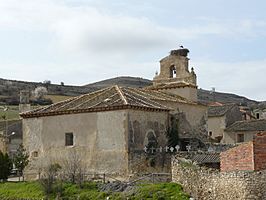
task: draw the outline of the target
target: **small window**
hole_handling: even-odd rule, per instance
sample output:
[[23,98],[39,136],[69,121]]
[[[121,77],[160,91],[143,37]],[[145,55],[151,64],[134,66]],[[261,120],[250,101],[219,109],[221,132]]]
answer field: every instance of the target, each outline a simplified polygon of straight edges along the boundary
[[209,136],[212,137],[212,131],[209,131]]
[[240,143],[244,142],[244,134],[237,134],[237,143]]
[[73,133],[65,133],[65,146],[73,146],[74,142],[73,141]]
[[259,113],[256,113],[256,118],[259,119],[260,117]]
[[33,158],[34,157],[38,157],[38,153],[39,152],[35,151],[33,152],[32,153]]

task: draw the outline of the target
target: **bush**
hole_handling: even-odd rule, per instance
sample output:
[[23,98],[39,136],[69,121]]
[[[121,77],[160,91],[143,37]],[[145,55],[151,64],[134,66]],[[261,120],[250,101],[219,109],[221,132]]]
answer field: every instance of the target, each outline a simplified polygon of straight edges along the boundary
[[30,103],[33,105],[49,105],[53,104],[53,101],[51,99],[47,98],[42,98],[44,99],[40,99],[30,100]]
[[12,162],[8,155],[9,154],[3,154],[0,150],[0,181],[5,181],[7,180],[9,175],[11,174],[12,166]]
[[17,150],[16,154],[14,156],[13,160],[15,165],[18,170],[20,176],[23,176],[23,171],[28,164],[29,162],[29,154],[25,151],[27,150],[23,147],[22,143]]
[[56,176],[58,175],[58,171],[62,168],[61,167],[59,164],[55,163],[56,164],[51,164],[46,168],[43,171],[42,178],[41,176],[40,183],[42,187],[44,192],[47,196],[53,193],[53,192],[61,190],[59,185],[56,184]]

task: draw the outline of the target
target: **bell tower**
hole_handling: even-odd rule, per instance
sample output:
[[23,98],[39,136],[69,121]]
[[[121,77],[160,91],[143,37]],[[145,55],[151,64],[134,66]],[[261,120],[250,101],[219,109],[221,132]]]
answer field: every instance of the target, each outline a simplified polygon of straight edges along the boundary
[[181,48],[176,50],[171,50],[169,55],[164,58],[160,60],[160,73],[155,76],[153,80],[153,86],[159,90],[160,89],[165,90],[165,92],[173,93],[179,95],[188,99],[192,101],[197,101],[197,77],[194,71],[194,67],[189,70],[189,60],[188,56],[189,50],[185,48]]

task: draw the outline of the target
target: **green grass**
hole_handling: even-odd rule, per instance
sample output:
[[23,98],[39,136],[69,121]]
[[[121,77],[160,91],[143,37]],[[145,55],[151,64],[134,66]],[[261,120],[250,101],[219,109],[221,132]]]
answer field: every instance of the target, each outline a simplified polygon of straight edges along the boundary
[[17,200],[27,199],[36,200],[44,198],[44,195],[42,191],[41,187],[38,183],[34,182],[25,182],[15,183],[10,182],[6,183],[0,183],[0,199]]
[[[177,200],[188,200],[189,198],[182,190],[181,186],[177,184],[173,183],[149,184],[143,184],[139,185],[132,191],[128,193],[122,192],[112,193],[108,193],[99,191],[96,183],[87,183],[83,184],[81,189],[76,184],[67,183],[63,183],[56,186],[59,187],[54,190],[62,192],[62,199],[67,200],[74,200],[78,199],[83,200],[105,200],[109,196],[111,200],[140,200],[144,199],[157,200],[166,200],[170,199]],[[22,200],[26,199],[31,200],[45,199],[45,195],[42,191],[41,185],[37,182],[22,182],[18,183],[0,183],[0,199],[17,200]],[[55,192],[48,199],[55,199],[57,193]]]
[[70,98],[73,98],[73,96],[59,95],[45,95],[45,98],[51,99],[53,102],[54,103],[55,103],[66,100]]
[[8,106],[8,111],[4,111],[1,107],[0,112],[0,120],[3,120],[2,116],[6,116],[8,120],[17,119],[19,118],[19,107],[17,106]]
[[138,192],[131,198],[134,199],[143,199],[162,200],[172,199],[175,200],[185,200],[189,199],[189,196],[182,191],[182,187],[179,185],[175,183],[161,183],[159,184],[147,184],[139,186]]

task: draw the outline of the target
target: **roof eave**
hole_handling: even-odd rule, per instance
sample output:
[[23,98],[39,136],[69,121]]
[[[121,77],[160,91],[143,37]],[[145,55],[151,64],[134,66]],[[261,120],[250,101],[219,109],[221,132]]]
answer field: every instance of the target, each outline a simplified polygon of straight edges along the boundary
[[38,117],[53,116],[60,115],[77,114],[84,113],[97,112],[101,112],[119,110],[129,109],[140,110],[159,112],[158,111],[168,112],[172,109],[166,108],[161,108],[140,106],[130,105],[121,105],[117,106],[101,107],[97,108],[81,109],[72,110],[60,111],[55,111],[43,113],[23,113],[19,115],[23,118],[33,118]]

